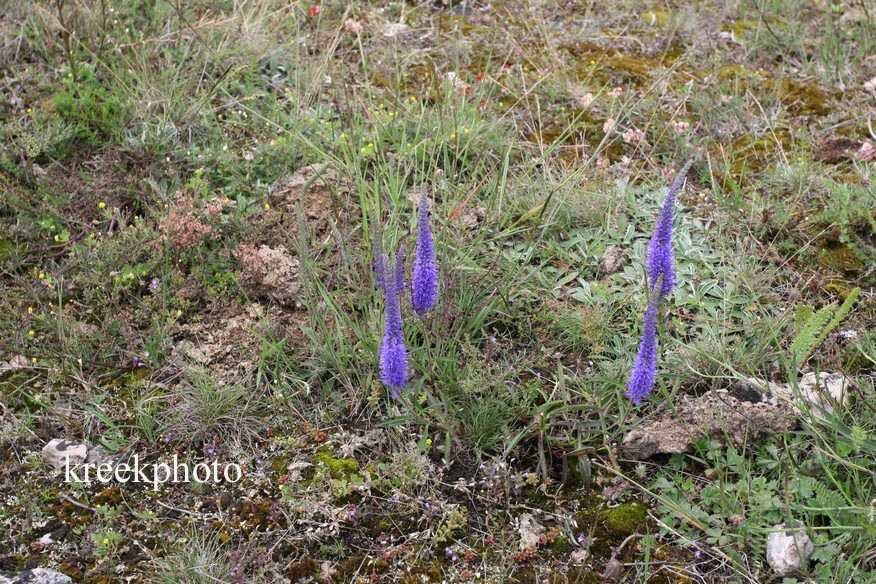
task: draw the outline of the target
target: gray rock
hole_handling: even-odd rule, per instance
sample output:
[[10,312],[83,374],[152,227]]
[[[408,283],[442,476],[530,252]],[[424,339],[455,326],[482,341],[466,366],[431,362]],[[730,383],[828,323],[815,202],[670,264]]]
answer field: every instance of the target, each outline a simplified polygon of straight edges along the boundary
[[754,380],[740,380],[731,384],[727,389],[729,395],[741,401],[752,403],[759,403],[766,400],[767,395],[762,386]]
[[46,568],[36,568],[34,569],[26,570],[16,574],[14,573],[0,572],[0,584],[73,584],[73,579],[62,573]]
[[769,564],[778,576],[783,577],[801,575],[807,570],[809,560],[814,551],[814,545],[804,530],[797,524],[789,526],[783,523],[773,527],[780,530],[769,534],[766,544],[766,556]]
[[798,382],[798,388],[801,396],[814,405],[824,409],[827,413],[831,413],[835,404],[845,406],[849,403],[850,393],[853,383],[841,374],[837,373],[820,372],[816,375],[815,371],[804,375]]
[[771,399],[754,403],[737,399],[724,390],[708,392],[698,397],[684,395],[677,400],[672,409],[667,409],[624,436],[621,445],[626,454],[638,459],[645,459],[658,454],[688,453],[696,442],[704,438],[715,440],[725,444],[728,440],[738,447],[762,441],[769,433],[780,433],[794,428],[798,422],[792,410],[786,403]]
[[76,443],[57,438],[50,441],[42,450],[42,454],[48,463],[56,469],[64,468],[68,463],[68,459],[71,467],[85,462],[88,455],[88,449],[86,444],[82,443]]
[[114,462],[117,457],[101,446],[99,445],[89,449],[87,456],[87,462],[98,466],[107,462]]
[[628,259],[628,250],[622,246],[616,245],[611,245],[605,252],[597,268],[597,277],[601,279],[621,271]]
[[792,405],[795,413],[800,416],[807,412],[813,417],[823,417],[823,415],[832,413],[836,405],[847,406],[850,400],[850,391],[853,386],[852,382],[842,374],[836,373],[821,372],[817,375],[813,371],[802,376],[795,387],[791,384],[777,384],[771,388],[774,394]]

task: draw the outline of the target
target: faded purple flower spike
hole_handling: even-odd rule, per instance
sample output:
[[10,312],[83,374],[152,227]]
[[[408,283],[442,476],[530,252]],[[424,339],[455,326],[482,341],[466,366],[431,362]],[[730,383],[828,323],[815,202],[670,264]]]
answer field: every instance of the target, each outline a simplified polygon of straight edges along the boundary
[[[384,336],[380,351],[380,357],[381,379],[386,386],[392,389],[392,396],[397,397],[397,390],[405,388],[407,365],[407,350],[404,343],[397,286],[398,282],[394,276],[384,279],[384,284],[386,316]],[[382,262],[384,266],[389,266],[389,260],[384,255]],[[397,268],[400,262],[396,263]]]
[[652,291],[645,313],[643,331],[638,353],[630,378],[626,395],[634,404],[638,404],[648,396],[656,380],[657,352],[656,324],[658,295]]
[[396,290],[397,294],[402,294],[406,286],[404,276],[405,247],[401,245],[398,251],[394,273],[396,284]]
[[429,204],[427,191],[424,189],[421,194],[418,211],[418,232],[416,256],[414,264],[412,280],[412,302],[415,312],[422,318],[436,304],[438,283],[429,219]]
[[648,248],[646,263],[649,284],[652,290],[662,275],[662,280],[659,290],[655,290],[659,297],[667,297],[676,283],[674,263],[674,255],[672,245],[672,226],[674,215],[674,209],[676,194],[681,190],[687,173],[692,163],[692,158],[679,172],[670,187],[661,210],[656,229]]
[[375,281],[375,287],[379,288],[383,288],[385,284],[386,274],[386,260],[383,251],[381,234],[376,226],[372,231],[373,251],[373,265]]

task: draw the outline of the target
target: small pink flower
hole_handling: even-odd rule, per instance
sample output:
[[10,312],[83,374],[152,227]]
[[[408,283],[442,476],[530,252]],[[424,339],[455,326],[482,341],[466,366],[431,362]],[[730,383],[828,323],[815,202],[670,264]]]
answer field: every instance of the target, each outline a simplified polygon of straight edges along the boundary
[[584,108],[588,107],[592,103],[594,99],[593,93],[588,93],[580,97],[578,101],[580,106]]
[[614,128],[615,124],[615,120],[612,118],[608,118],[604,123],[603,127],[603,131],[606,135],[607,134]]
[[863,143],[856,153],[859,158],[865,161],[873,160],[876,155],[876,149],[871,142],[868,141]]
[[364,28],[361,23],[356,21],[349,17],[345,22],[345,28],[347,32],[354,34],[359,34],[363,32]]
[[645,135],[645,131],[634,128],[626,130],[622,135],[624,142],[631,144],[641,142]]
[[689,123],[682,121],[678,122],[675,122],[674,126],[673,126],[676,133],[682,133],[686,132],[689,128]]
[[612,98],[617,98],[621,97],[624,93],[624,88],[619,86],[614,88],[607,92],[607,95]]

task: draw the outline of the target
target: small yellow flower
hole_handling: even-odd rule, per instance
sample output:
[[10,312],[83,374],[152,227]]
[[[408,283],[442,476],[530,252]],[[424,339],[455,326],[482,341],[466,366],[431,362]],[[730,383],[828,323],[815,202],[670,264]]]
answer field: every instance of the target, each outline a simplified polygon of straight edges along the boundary
[[453,132],[450,136],[451,141],[452,140],[456,138],[456,134],[454,133]]
[[466,135],[467,134],[471,131],[467,128],[464,128],[463,131]]
[[341,139],[345,139],[346,137],[346,133],[342,133],[340,136]]
[[284,484],[280,484],[278,488],[281,490],[283,490],[285,485]]
[[60,239],[59,235],[55,234],[57,235],[54,235],[54,241],[56,242],[60,241]]
[[92,239],[95,238],[95,233],[90,233],[88,237]]
[[410,101],[415,102],[416,100],[417,99],[413,96],[411,96],[410,99]]
[[105,202],[99,202],[98,206],[100,209],[104,209],[106,206]]
[[407,147],[410,147],[408,148],[412,147],[412,143],[408,142],[407,145]]
[[43,279],[45,278],[45,274],[41,272],[42,273],[39,273],[38,277],[39,279]]
[[374,146],[373,142],[369,142],[368,145],[369,148],[373,148]]
[[363,154],[367,152],[367,148],[363,147],[360,150]]
[[32,113],[32,109],[31,108],[27,108],[27,110],[26,110],[28,114]]
[[276,145],[276,141],[272,139],[269,144],[270,144],[271,147],[275,147]]
[[28,314],[33,314],[33,309],[32,307],[28,307]]
[[104,538],[103,540],[103,544],[107,544],[109,543],[109,539],[108,538]]
[[28,333],[28,337],[31,338],[33,338],[35,336],[35,332],[32,330],[31,329]]
[[37,363],[37,359],[36,357],[32,357],[32,363],[36,364]]
[[265,203],[264,205],[264,209],[266,210],[270,210],[270,208],[271,208],[269,203]]
[[178,309],[176,312],[176,316],[179,317],[182,315],[182,310]]

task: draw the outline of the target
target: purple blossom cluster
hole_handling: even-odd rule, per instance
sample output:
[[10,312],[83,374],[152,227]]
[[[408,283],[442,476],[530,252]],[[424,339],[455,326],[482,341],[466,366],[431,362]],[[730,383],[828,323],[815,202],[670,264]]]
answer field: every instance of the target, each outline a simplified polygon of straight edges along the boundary
[[[381,378],[384,384],[392,390],[393,397],[397,397],[397,391],[404,388],[406,380],[408,362],[401,317],[399,299],[399,279],[395,277],[384,278],[383,286],[385,297],[386,316],[383,340],[380,351],[380,358]],[[394,275],[398,274],[403,267],[403,247],[397,256]],[[382,260],[384,274],[388,273],[389,263],[388,259],[385,255]]]
[[676,283],[676,278],[672,240],[672,228],[676,196],[683,186],[686,175],[693,160],[687,162],[675,178],[668,191],[661,210],[655,232],[649,244],[646,260],[646,268],[649,291],[649,301],[644,315],[643,332],[636,360],[632,369],[626,396],[637,405],[648,397],[655,383],[657,374],[657,318],[658,308],[664,298],[668,297]]
[[435,305],[437,298],[437,268],[435,262],[429,219],[429,205],[427,193],[424,189],[420,198],[418,212],[418,233],[416,257],[413,270],[412,285],[412,304],[417,315],[421,318]]
[[[403,296],[406,287],[404,274],[405,246],[400,246],[393,266],[384,252],[380,235],[376,232],[373,241],[375,286],[384,290],[386,315],[383,339],[380,350],[380,361],[381,381],[390,389],[393,397],[398,397],[398,391],[404,388],[407,380],[408,358],[408,351],[405,345],[399,296]],[[424,191],[421,196],[418,208],[418,229],[417,246],[411,285],[411,300],[414,310],[420,318],[424,318],[429,310],[436,305],[438,282],[429,218],[428,192]]]

